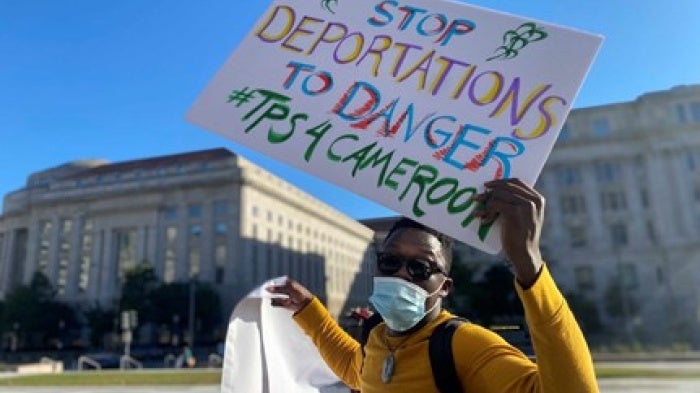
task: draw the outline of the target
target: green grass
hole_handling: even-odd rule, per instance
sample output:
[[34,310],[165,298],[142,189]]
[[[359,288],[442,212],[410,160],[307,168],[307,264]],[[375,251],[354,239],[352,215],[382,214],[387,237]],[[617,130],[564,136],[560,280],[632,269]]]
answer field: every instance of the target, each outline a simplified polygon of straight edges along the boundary
[[642,368],[602,367],[596,367],[596,376],[599,378],[687,378],[700,379],[700,371],[696,370],[667,370]]
[[[100,371],[68,372],[61,374],[33,375],[0,379],[0,386],[158,386],[179,385],[183,386],[194,385],[219,385],[221,380],[221,370],[210,370],[194,371],[190,370],[176,371],[155,371],[151,370],[123,372],[116,370],[114,371]],[[603,367],[599,366],[596,371],[597,378],[689,378],[700,379],[700,371],[694,370],[653,370],[642,368]]]
[[179,372],[167,371],[130,371],[126,372],[116,371],[102,371],[68,372],[61,374],[54,374],[23,376],[0,379],[0,386],[114,386],[167,385],[219,385],[221,380],[221,370],[207,371],[183,371]]

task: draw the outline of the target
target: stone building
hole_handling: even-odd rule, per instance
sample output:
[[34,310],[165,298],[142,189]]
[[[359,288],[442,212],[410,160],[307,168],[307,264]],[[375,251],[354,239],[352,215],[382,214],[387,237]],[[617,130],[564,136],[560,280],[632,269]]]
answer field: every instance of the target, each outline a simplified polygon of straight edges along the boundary
[[168,283],[193,279],[213,284],[220,294],[225,314],[250,290],[270,278],[287,274],[304,283],[327,303],[332,314],[337,317],[348,306],[366,300],[369,282],[364,269],[373,235],[371,230],[224,148],[115,163],[98,160],[75,161],[30,175],[25,187],[6,195],[0,222],[0,300],[18,285],[27,283],[35,271],[41,271],[50,278],[61,300],[81,305],[93,304],[95,300],[108,307],[118,298],[125,271],[140,263],[151,264],[161,281]]
[[608,331],[617,331],[621,336],[642,342],[673,340],[700,345],[700,85],[674,87],[670,90],[646,93],[633,101],[572,110],[536,187],[547,197],[548,206],[544,236],[547,257],[553,265],[552,270],[563,289],[594,302]]
[[[588,302],[596,307],[602,326],[598,335],[588,335],[595,342],[628,340],[661,345],[684,343],[700,348],[700,84],[645,94],[633,101],[572,110],[535,187],[546,197],[547,207],[542,242],[544,256],[561,289],[572,299]],[[462,262],[487,269],[504,261],[457,242],[455,252]],[[364,224],[375,230],[375,243],[383,239],[396,217],[362,220]]]

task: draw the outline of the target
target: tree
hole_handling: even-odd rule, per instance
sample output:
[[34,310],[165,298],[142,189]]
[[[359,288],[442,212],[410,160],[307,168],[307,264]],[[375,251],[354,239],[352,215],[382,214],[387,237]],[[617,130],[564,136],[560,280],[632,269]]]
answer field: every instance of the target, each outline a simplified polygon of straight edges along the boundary
[[[189,283],[176,283],[164,284],[156,288],[152,293],[153,315],[153,322],[162,325],[170,326],[173,321],[173,316],[177,315],[181,321],[185,324],[187,323],[186,319],[188,315],[189,299]],[[205,334],[210,333],[217,324],[221,321],[220,302],[218,294],[210,285],[202,283],[197,283],[195,293],[195,319],[200,331]]]
[[3,321],[4,321],[4,315],[5,303],[2,301],[0,301],[0,336],[2,336],[2,332],[6,332],[6,328]]
[[606,310],[611,316],[626,319],[636,316],[639,310],[639,306],[635,299],[628,293],[626,293],[627,289],[623,285],[622,277],[618,274],[611,278],[608,283],[605,293],[606,302],[605,303]]
[[119,305],[120,311],[129,310],[137,310],[139,319],[145,322],[150,322],[153,310],[151,298],[151,294],[158,287],[158,280],[155,274],[153,267],[145,261],[125,272],[125,278],[122,285]]
[[102,340],[107,333],[111,332],[114,326],[113,324],[116,317],[115,311],[111,309],[103,309],[97,302],[93,306],[84,312],[90,331],[90,342],[92,347],[101,347],[103,343]]
[[446,299],[445,308],[457,315],[460,315],[471,319],[475,318],[474,313],[474,304],[476,297],[476,287],[474,279],[477,270],[475,266],[463,263],[459,254],[454,254],[450,275],[453,280],[454,286],[450,294]]
[[453,262],[451,274],[454,281],[454,288],[446,308],[455,313],[477,321],[485,325],[490,325],[499,319],[506,320],[521,320],[524,315],[524,311],[515,291],[513,281],[513,275],[507,267],[502,264],[494,264],[486,270],[481,280],[476,280],[475,277],[478,271],[476,267],[464,264],[457,257]]
[[35,272],[29,285],[21,285],[7,295],[5,309],[2,315],[2,324],[10,329],[18,325],[20,334],[25,336],[30,346],[44,346],[50,338],[62,342],[62,336],[67,331],[79,326],[76,314],[71,306],[55,300],[56,293],[47,276],[40,272]]
[[566,293],[565,297],[582,330],[586,334],[592,334],[601,333],[603,328],[597,306],[594,302],[585,296],[575,293]]

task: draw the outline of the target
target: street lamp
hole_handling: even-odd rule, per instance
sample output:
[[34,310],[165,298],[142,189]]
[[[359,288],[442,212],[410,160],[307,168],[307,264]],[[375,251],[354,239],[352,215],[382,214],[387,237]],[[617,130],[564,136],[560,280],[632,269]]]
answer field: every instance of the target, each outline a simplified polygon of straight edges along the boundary
[[188,319],[188,341],[190,345],[194,348],[195,315],[195,311],[196,305],[195,298],[196,284],[198,276],[197,274],[192,274],[190,278],[189,285],[189,305],[188,310],[189,314]]
[[19,340],[18,333],[20,326],[19,322],[14,322],[12,326],[13,328],[13,332],[11,340],[10,347],[11,352],[16,352],[16,351],[18,347],[18,342]]

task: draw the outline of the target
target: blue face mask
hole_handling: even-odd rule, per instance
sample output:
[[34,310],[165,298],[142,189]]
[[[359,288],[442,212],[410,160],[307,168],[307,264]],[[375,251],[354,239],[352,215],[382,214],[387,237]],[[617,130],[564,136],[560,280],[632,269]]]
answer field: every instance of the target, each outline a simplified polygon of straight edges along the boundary
[[374,277],[374,281],[373,292],[369,300],[380,314],[389,328],[394,331],[401,332],[409,330],[419,322],[439,304],[437,301],[428,311],[425,311],[425,301],[440,290],[440,287],[434,292],[429,294],[426,290],[412,283],[400,278],[392,277]]

